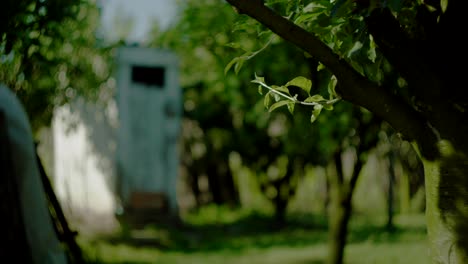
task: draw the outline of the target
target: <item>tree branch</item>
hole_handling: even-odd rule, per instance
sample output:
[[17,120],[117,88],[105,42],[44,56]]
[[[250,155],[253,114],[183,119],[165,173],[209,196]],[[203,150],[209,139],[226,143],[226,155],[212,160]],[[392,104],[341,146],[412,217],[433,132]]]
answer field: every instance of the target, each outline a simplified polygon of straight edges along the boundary
[[[415,100],[415,105],[421,113],[441,135],[442,138],[447,139],[453,142],[460,148],[466,151],[468,148],[468,143],[466,137],[468,130],[466,123],[466,115],[455,107],[453,101],[447,99],[451,96],[445,91],[448,86],[451,90],[455,90],[462,85],[449,85],[444,78],[439,68],[441,63],[436,59],[434,53],[442,52],[435,48],[434,43],[427,43],[428,41],[435,42],[431,39],[427,41],[410,39],[402,29],[398,21],[391,13],[389,9],[376,9],[366,19],[366,23],[379,48],[385,56],[408,83],[408,87]],[[444,67],[450,69],[453,63],[443,63]],[[461,67],[456,64],[456,68]]]
[[245,14],[253,18],[287,41],[307,52],[323,64],[337,77],[338,81],[337,92],[341,95],[343,99],[365,108],[384,119],[395,129],[403,134],[409,140],[418,140],[422,148],[426,148],[421,151],[430,159],[439,154],[434,145],[437,140],[436,136],[430,128],[424,118],[414,109],[401,99],[389,92],[389,90],[379,86],[365,78],[356,71],[343,59],[336,54],[316,36],[300,27],[295,24],[264,5],[262,1],[240,0],[228,0],[226,1],[236,8],[240,14]]

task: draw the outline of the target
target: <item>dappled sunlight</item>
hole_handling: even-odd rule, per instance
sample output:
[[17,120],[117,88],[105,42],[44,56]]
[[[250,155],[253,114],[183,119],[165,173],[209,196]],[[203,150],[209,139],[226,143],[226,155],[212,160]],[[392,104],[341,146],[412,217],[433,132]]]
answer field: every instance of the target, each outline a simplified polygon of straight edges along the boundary
[[[115,140],[114,132],[104,123],[104,119],[96,119],[96,115],[89,113],[103,113],[97,111],[95,106],[88,105],[84,103],[76,103],[73,107],[74,113],[70,113],[70,108],[64,107],[57,110],[53,125],[54,153],[55,158],[54,162],[53,179],[55,191],[70,221],[76,225],[84,232],[109,232],[115,229],[117,224],[114,215],[116,205],[114,184],[115,179],[111,157],[115,154]],[[71,125],[69,120],[74,114],[76,118]]]

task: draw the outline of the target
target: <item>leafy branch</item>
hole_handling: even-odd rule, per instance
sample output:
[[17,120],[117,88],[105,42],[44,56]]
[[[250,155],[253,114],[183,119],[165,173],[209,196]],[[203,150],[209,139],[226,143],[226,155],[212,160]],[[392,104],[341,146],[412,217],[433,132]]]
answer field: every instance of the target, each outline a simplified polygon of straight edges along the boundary
[[[250,82],[259,84],[259,93],[263,95],[263,87],[267,89],[268,91],[264,98],[264,106],[271,112],[280,107],[286,105],[290,113],[293,114],[295,105],[297,104],[309,106],[313,107],[311,118],[311,122],[315,121],[323,109],[328,110],[333,110],[333,105],[342,99],[336,94],[335,89],[337,82],[335,77],[332,77],[328,87],[329,99],[325,99],[321,94],[310,95],[310,91],[312,87],[312,81],[302,76],[298,76],[285,84],[281,86],[273,85],[270,86],[265,83],[264,77],[260,77],[255,74],[255,79]],[[298,94],[292,95],[289,89],[292,86],[299,87],[307,93],[308,97],[302,101],[298,99]],[[273,97],[274,103],[270,102]]]
[[[251,59],[264,50],[274,41],[277,36],[273,34],[269,39],[265,45],[259,49],[255,51],[249,51],[240,56],[233,58],[226,66],[224,70],[225,75],[229,70],[234,64],[234,70],[237,75],[243,65],[244,62],[250,59]],[[234,46],[231,42],[230,46],[234,48]]]

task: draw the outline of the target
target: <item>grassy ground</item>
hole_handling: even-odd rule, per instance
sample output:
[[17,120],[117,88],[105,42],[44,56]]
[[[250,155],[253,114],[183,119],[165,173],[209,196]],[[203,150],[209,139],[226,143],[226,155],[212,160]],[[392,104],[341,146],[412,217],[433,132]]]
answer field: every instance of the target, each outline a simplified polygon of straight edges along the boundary
[[[249,263],[270,264],[307,264],[325,263],[327,249],[327,228],[325,219],[313,216],[290,217],[287,227],[279,228],[265,215],[210,208],[198,213],[184,217],[184,224],[177,226],[151,226],[141,230],[133,231],[128,236],[116,235],[105,237],[79,237],[79,242],[91,263],[165,263],[204,264],[208,263],[237,264]],[[395,217],[396,229],[390,233],[383,228],[383,218],[355,216],[352,221],[345,254],[345,263],[355,264],[376,263],[381,264],[390,263],[394,264],[403,263],[428,263],[428,257],[424,216],[420,215]]]

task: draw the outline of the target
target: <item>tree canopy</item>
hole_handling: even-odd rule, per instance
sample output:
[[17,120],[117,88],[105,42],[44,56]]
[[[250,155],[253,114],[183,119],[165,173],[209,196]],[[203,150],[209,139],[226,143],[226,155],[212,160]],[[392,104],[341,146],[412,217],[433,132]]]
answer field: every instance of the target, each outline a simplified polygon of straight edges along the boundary
[[93,1],[68,0],[64,1],[41,1],[31,0],[18,2],[7,0],[2,6],[0,13],[0,81],[6,85],[15,92],[25,106],[34,131],[50,124],[54,107],[62,105],[77,96],[82,95],[92,100],[99,97],[99,91],[104,92],[108,91],[106,82],[111,72],[110,63],[112,47],[104,48],[96,36],[99,20],[99,11]]
[[[450,32],[460,26],[456,19],[460,13],[459,3],[452,1],[450,6],[441,6],[438,1],[427,1],[423,3],[403,1],[361,1],[313,1],[309,3],[302,1],[239,1],[227,1],[236,7],[239,13],[251,16],[280,36],[299,47],[318,60],[335,75],[338,81],[337,92],[343,99],[364,107],[384,118],[397,130],[410,140],[416,140],[421,143],[421,148],[433,151],[423,151],[425,155],[434,157],[434,145],[438,136],[451,141],[466,152],[466,139],[460,131],[467,131],[465,125],[458,126],[466,117],[465,110],[467,98],[463,93],[464,88],[452,76],[460,76],[464,71],[450,60],[459,55],[450,40]],[[389,82],[381,82],[385,79],[390,79],[398,85],[389,88]],[[446,84],[451,87],[450,93],[442,93]]]
[[[468,252],[465,233],[468,229],[466,208],[453,206],[453,201],[464,205],[468,201],[466,187],[457,188],[466,185],[467,136],[468,128],[466,109],[468,102],[462,77],[466,70],[466,65],[455,61],[465,61],[467,56],[457,35],[464,23],[465,1],[432,0],[420,1],[387,0],[363,1],[339,0],[298,1],[227,0],[241,16],[250,16],[284,39],[303,50],[307,55],[317,60],[336,77],[337,83],[335,91],[340,98],[367,109],[387,122],[407,140],[415,143],[423,159],[426,175],[428,228],[434,262],[447,263],[454,259],[463,262],[467,260]],[[264,82],[256,79],[256,83]]]

